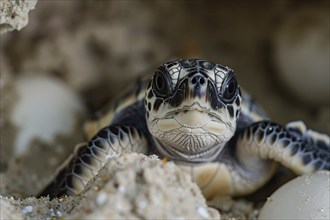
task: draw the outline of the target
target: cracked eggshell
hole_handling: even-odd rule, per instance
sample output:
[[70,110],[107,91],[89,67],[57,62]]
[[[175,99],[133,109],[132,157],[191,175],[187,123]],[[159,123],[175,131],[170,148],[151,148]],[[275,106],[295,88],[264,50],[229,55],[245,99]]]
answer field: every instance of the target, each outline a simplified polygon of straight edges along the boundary
[[292,180],[281,187],[270,196],[261,210],[259,217],[260,220],[263,219],[330,219],[330,171],[320,171],[315,173],[298,177]]
[[60,81],[51,77],[38,75],[36,76],[27,76],[19,78],[15,83],[15,90],[17,98],[10,114],[10,121],[16,129],[15,140],[13,141],[14,153],[13,151],[15,157],[23,155],[27,153],[29,149],[29,146],[33,141],[38,140],[51,145],[55,145],[56,139],[61,136],[68,136],[72,135],[76,132],[82,133],[77,130],[78,116],[85,115],[85,107],[77,94],[63,83]]

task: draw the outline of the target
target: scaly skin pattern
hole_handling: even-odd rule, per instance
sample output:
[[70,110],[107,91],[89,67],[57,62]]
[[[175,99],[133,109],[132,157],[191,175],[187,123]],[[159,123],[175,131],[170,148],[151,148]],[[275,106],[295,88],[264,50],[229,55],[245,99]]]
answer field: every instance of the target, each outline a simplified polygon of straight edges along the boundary
[[136,152],[148,155],[155,154],[162,158],[173,161],[185,171],[189,173],[200,187],[206,198],[210,198],[218,195],[245,195],[253,192],[266,183],[274,175],[278,162],[298,174],[310,173],[319,170],[330,170],[330,139],[328,135],[318,133],[309,129],[300,121],[281,125],[271,121],[262,110],[245,91],[241,90],[238,84],[233,70],[225,66],[207,61],[194,59],[195,60],[176,60],[161,65],[150,78],[139,82],[112,103],[104,113],[99,113],[97,119],[86,123],[84,129],[89,141],[84,144],[78,145],[75,151],[59,169],[53,180],[39,196],[44,196],[48,195],[52,198],[65,194],[70,195],[78,194],[82,191],[89,180],[93,178],[109,159],[125,152]]

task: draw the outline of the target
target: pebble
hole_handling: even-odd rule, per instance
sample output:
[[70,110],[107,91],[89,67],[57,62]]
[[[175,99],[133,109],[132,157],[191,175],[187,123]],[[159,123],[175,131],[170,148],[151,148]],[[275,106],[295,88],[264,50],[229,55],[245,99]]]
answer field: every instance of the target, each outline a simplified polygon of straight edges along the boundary
[[24,214],[31,213],[33,211],[33,207],[31,206],[25,206],[22,210],[22,211]]
[[104,204],[106,202],[107,198],[107,194],[104,192],[100,192],[96,199],[97,204],[100,205]]
[[208,213],[207,209],[206,209],[203,207],[198,207],[197,210],[198,214],[202,217],[206,219],[210,218],[209,214]]

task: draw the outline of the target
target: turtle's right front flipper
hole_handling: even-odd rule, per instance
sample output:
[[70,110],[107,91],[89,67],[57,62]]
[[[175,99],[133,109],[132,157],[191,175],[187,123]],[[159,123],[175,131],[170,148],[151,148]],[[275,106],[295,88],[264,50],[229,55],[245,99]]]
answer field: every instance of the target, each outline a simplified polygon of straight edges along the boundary
[[260,161],[256,159],[254,160],[250,159],[255,157],[266,160],[275,160],[298,174],[304,174],[314,172],[318,170],[330,170],[330,138],[327,134],[322,134],[306,128],[305,123],[298,121],[289,123],[285,127],[270,121],[262,121],[253,124],[242,132],[237,139],[237,155],[241,163],[247,166]]
[[148,144],[146,139],[143,134],[134,127],[126,126],[110,126],[100,130],[87,144],[78,145],[75,150],[74,154],[70,156],[64,164],[58,170],[55,178],[45,189],[39,196],[45,196],[49,195],[51,199],[65,194],[68,195],[73,195],[82,191],[89,180],[92,179],[110,158],[118,155],[123,152],[134,152],[147,154],[148,150],[147,148]]
[[[237,133],[236,138],[232,139],[228,151],[229,156],[224,154],[217,169],[213,168],[213,174],[212,179],[224,179],[229,183],[223,187],[226,191],[223,190],[217,194],[245,195],[253,192],[266,183],[273,175],[276,170],[277,162],[281,164],[299,175],[311,173],[320,170],[330,170],[330,139],[328,135],[318,133],[309,129],[301,122],[293,122],[283,126],[270,121],[260,121],[249,126]],[[209,186],[207,190],[212,190],[212,184],[215,183],[210,181]],[[225,166],[221,165],[225,160]],[[216,193],[212,191],[213,196]],[[217,170],[225,170],[220,172]]]

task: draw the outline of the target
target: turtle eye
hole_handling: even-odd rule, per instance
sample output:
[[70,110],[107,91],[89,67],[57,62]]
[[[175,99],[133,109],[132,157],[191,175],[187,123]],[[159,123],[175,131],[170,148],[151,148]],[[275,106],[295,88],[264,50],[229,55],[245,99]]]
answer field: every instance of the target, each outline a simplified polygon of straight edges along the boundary
[[226,101],[230,101],[234,98],[237,93],[238,84],[236,78],[233,76],[224,82],[225,85],[224,86],[223,97]]
[[161,96],[167,96],[169,93],[169,86],[168,81],[166,77],[163,73],[159,72],[156,72],[153,78],[153,86],[155,90],[156,93]]

